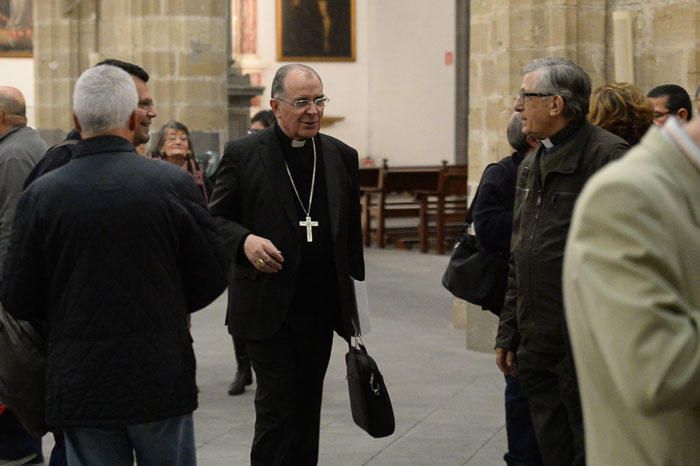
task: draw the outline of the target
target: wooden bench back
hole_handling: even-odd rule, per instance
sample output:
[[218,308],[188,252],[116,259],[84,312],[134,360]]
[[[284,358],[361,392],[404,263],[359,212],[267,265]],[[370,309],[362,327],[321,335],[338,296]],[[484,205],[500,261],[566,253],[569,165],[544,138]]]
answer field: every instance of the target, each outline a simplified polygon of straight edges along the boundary
[[385,193],[412,192],[419,190],[434,190],[438,188],[441,167],[397,167],[383,170],[382,176],[380,182],[381,191]]
[[360,189],[365,188],[378,188],[380,184],[381,174],[382,169],[379,167],[360,167],[358,175],[358,184]]
[[467,196],[468,176],[468,165],[453,165],[445,167],[441,172],[438,188],[438,193],[447,196]]

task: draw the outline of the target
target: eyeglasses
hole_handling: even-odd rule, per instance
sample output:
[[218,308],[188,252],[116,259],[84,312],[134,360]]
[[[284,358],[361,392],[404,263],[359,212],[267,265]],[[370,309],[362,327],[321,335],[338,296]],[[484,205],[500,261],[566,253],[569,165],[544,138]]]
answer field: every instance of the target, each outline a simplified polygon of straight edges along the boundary
[[530,92],[526,92],[521,89],[518,94],[517,100],[520,101],[524,102],[526,97],[547,97],[554,96],[557,94],[546,93]]
[[656,111],[653,113],[653,119],[656,120],[660,119],[674,112],[670,111],[672,110],[668,110],[664,112],[660,112]]
[[186,142],[188,141],[188,137],[185,135],[176,136],[178,135],[174,136],[170,136],[166,137],[166,141],[169,142],[174,142],[178,141],[182,142]]
[[275,98],[277,101],[285,103],[293,107],[297,110],[307,109],[312,103],[318,108],[324,108],[330,100],[327,96],[323,96],[315,99],[299,99],[292,102],[289,102],[279,98]]

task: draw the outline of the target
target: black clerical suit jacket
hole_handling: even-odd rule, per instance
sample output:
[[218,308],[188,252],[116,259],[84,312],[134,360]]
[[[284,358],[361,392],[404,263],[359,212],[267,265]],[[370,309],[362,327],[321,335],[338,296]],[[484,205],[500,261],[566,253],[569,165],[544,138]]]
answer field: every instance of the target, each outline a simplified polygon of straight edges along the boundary
[[[229,302],[227,322],[236,337],[248,340],[265,340],[271,338],[281,327],[292,303],[301,259],[301,247],[298,238],[300,216],[284,163],[283,150],[274,126],[263,131],[227,143],[210,203],[211,212],[217,222],[232,262],[229,278]],[[315,176],[324,176],[331,227],[333,257],[338,284],[341,325],[335,330],[346,339],[352,332],[351,320],[354,316],[354,297],[350,277],[360,280],[364,280],[364,264],[361,235],[359,190],[357,178],[358,170],[358,156],[356,150],[330,136],[319,134],[315,139],[317,145],[320,141],[323,172]],[[271,274],[260,272],[249,262],[242,251],[243,241],[249,233],[271,240],[285,257],[282,270]]]

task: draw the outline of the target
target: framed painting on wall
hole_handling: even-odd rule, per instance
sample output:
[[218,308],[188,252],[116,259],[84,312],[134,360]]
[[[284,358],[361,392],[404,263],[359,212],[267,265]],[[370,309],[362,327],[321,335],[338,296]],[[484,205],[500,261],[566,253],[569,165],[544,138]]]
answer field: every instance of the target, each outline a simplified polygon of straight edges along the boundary
[[33,30],[32,7],[32,0],[0,0],[0,57],[32,57],[32,38]]
[[355,0],[277,0],[277,61],[355,61]]

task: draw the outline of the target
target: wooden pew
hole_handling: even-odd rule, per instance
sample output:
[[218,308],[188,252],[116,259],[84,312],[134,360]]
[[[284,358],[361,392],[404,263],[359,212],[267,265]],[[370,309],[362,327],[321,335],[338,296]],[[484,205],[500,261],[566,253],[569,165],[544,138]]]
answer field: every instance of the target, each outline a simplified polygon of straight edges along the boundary
[[371,234],[374,229],[375,244],[382,249],[386,246],[389,230],[386,225],[387,218],[418,218],[420,213],[420,204],[413,196],[416,191],[426,190],[433,191],[437,189],[440,171],[444,166],[417,166],[389,167],[385,165],[380,168],[377,186],[361,186],[363,197],[363,238],[365,246],[371,246]]
[[420,251],[424,253],[428,252],[431,233],[434,233],[437,254],[445,254],[446,244],[452,241],[454,236],[458,235],[461,231],[465,220],[467,208],[467,191],[468,165],[454,165],[444,167],[440,173],[437,190],[416,191],[416,198],[420,204],[419,223],[418,230]]

